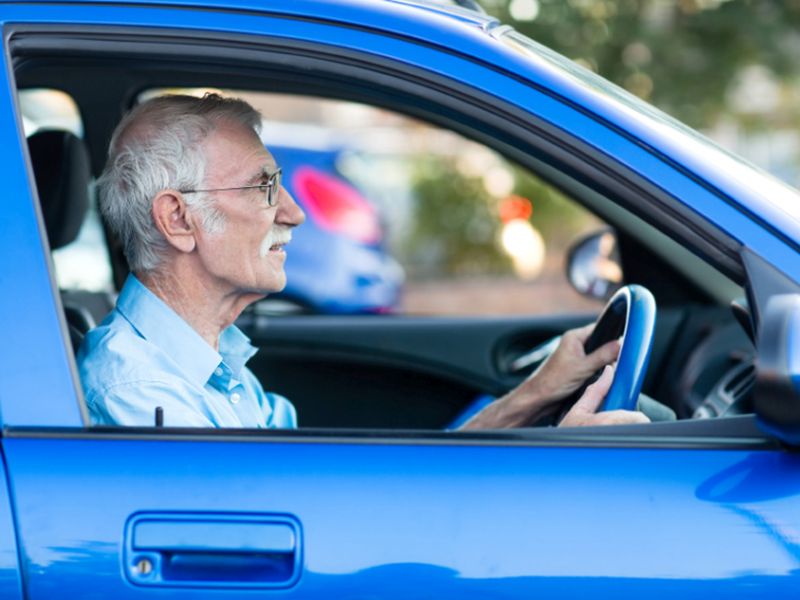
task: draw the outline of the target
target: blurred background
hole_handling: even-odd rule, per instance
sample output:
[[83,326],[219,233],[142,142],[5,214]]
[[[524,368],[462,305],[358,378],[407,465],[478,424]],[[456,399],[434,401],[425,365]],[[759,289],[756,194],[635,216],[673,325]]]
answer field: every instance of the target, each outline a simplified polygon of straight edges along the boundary
[[479,0],[485,10],[535,40],[551,48],[654,105],[795,186],[800,183],[800,0]]
[[[288,249],[288,289],[255,308],[268,313],[479,315],[545,314],[598,310],[604,303],[576,291],[566,277],[566,262],[572,248],[590,233],[604,231],[605,224],[545,182],[510,163],[490,149],[453,133],[381,108],[337,100],[233,90],[167,88],[143,92],[139,100],[159,94],[216,92],[245,98],[264,114],[263,141],[284,168],[284,184],[309,215]],[[668,113],[792,185],[800,183],[800,0],[479,0],[485,10],[521,32]],[[75,244],[53,253],[60,287],[113,291],[100,223],[94,211]],[[68,128],[80,136],[83,124],[69,96],[54,90],[24,90],[19,94],[28,135],[42,127]],[[453,4],[455,0],[427,0]]]

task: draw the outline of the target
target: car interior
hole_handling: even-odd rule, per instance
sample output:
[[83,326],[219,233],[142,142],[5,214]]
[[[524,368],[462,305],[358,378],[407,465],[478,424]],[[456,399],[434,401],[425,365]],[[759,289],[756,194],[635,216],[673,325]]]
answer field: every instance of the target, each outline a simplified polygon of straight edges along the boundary
[[[108,141],[117,122],[144,90],[165,87],[195,87],[283,92],[354,101],[390,109],[456,132],[487,145],[565,192],[610,225],[616,237],[625,284],[640,284],[653,292],[658,308],[655,337],[642,392],[674,411],[679,422],[629,428],[632,433],[669,431],[688,436],[758,435],[750,418],[735,418],[752,412],[755,350],[750,334],[743,270],[734,251],[724,242],[717,246],[691,228],[666,227],[642,199],[656,193],[634,177],[601,179],[580,157],[565,157],[551,135],[517,134],[494,118],[502,111],[486,112],[474,109],[479,93],[461,104],[446,88],[432,92],[426,83],[397,78],[403,86],[375,85],[364,65],[299,54],[292,49],[237,47],[233,40],[196,41],[127,32],[123,43],[115,33],[99,31],[83,37],[69,32],[17,32],[12,38],[12,54],[17,90],[53,89],[65,92],[75,101],[83,121],[83,138],[64,130],[36,131],[27,140],[44,226],[52,251],[75,240],[91,203],[92,182],[103,169]],[[587,313],[523,317],[330,316],[324,315],[279,317],[251,311],[243,314],[238,324],[260,350],[248,365],[268,389],[292,399],[304,430],[443,431],[479,398],[499,397],[523,380],[540,362],[514,367],[515,361],[567,329],[590,321],[595,316]],[[72,346],[76,351],[84,335],[113,307],[113,294],[78,289],[59,291]],[[128,268],[115,240],[105,231],[115,287],[119,290]],[[523,431],[504,435],[528,435]]]

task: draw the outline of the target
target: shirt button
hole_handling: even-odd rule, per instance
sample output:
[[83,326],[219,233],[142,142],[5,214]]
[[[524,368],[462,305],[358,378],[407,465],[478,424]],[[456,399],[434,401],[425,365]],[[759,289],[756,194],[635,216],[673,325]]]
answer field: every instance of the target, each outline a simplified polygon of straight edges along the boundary
[[217,367],[214,372],[217,377],[222,376],[223,372],[222,368],[221,367]]
[[232,393],[230,397],[231,404],[232,403],[237,405],[240,400],[240,394],[236,393]]

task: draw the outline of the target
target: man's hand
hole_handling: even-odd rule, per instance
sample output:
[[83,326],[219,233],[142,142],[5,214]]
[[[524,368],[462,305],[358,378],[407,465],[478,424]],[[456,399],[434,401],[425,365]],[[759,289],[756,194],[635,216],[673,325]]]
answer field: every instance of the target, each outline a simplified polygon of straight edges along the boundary
[[649,418],[642,413],[637,411],[613,410],[613,411],[597,412],[609,389],[613,380],[614,369],[610,366],[606,366],[599,379],[587,388],[581,397],[568,412],[559,425],[561,427],[632,424],[637,423],[646,423],[650,422]]
[[546,405],[552,405],[564,399],[577,389],[596,372],[617,360],[620,348],[619,340],[611,340],[587,356],[584,350],[584,344],[594,328],[594,323],[583,327],[565,332],[556,350],[541,366],[538,370],[515,390],[525,394],[529,388],[535,388],[537,394],[546,398]]
[[[588,355],[584,352],[584,344],[594,327],[594,323],[584,327],[568,331],[564,333],[558,346],[551,356],[529,377],[519,386],[501,399],[491,404],[463,427],[467,429],[519,427],[527,425],[558,410],[559,403],[576,390],[597,371],[616,360],[620,348],[618,340],[610,341]],[[599,399],[594,405],[598,407],[609,387],[605,387]],[[595,387],[594,395],[601,389]]]

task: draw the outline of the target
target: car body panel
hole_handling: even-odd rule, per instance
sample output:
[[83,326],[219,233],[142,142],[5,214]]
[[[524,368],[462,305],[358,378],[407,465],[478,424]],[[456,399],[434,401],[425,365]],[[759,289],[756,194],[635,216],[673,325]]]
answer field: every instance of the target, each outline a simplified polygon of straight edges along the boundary
[[[653,449],[513,447],[479,443],[376,443],[243,438],[229,435],[199,442],[188,437],[165,440],[99,435],[89,439],[10,438],[5,441],[17,502],[30,599],[81,596],[89,584],[98,597],[141,598],[168,591],[171,597],[215,597],[219,589],[132,587],[121,578],[123,537],[127,520],[139,511],[233,515],[272,513],[292,515],[301,524],[304,539],[302,572],[296,586],[270,592],[282,597],[405,598],[410,596],[482,598],[495,595],[517,599],[535,594],[583,597],[588,586],[602,597],[633,598],[645,594],[655,598],[721,596],[790,596],[798,584],[798,553],[793,535],[800,523],[795,506],[800,458],[780,451]],[[226,589],[227,598],[249,597],[253,590]]]
[[0,597],[9,600],[23,600],[22,585],[22,570],[20,566],[15,523],[8,488],[6,468],[4,459],[0,464]]
[[[68,337],[59,317],[60,309],[49,270],[49,253],[36,199],[32,193],[34,181],[29,177],[23,150],[24,144],[15,117],[14,94],[5,67],[0,74],[0,135],[5,140],[0,175],[4,182],[4,205],[0,236],[1,270],[9,292],[1,296],[0,302],[7,339],[13,341],[14,351],[7,354],[0,367],[0,395],[8,401],[0,401],[0,417],[3,425],[33,421],[52,424],[75,425],[82,422],[76,383],[73,377],[72,358],[65,343]],[[39,359],[32,363],[32,356]]]

